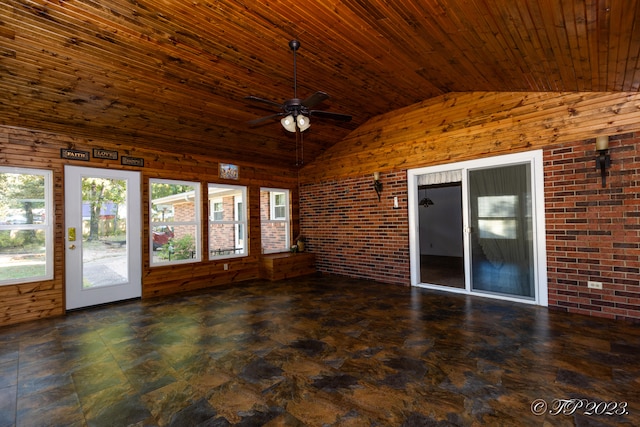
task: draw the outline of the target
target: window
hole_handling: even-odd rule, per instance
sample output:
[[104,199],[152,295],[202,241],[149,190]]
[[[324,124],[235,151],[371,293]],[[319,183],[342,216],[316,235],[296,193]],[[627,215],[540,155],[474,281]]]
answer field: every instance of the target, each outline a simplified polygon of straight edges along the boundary
[[212,220],[215,221],[222,221],[224,217],[223,204],[222,200],[220,199],[216,199],[209,204],[211,204]]
[[290,241],[289,231],[290,227],[289,220],[289,190],[262,188],[260,201],[261,207],[261,231],[262,249],[263,253],[272,253],[289,251]]
[[208,184],[208,194],[210,210],[209,227],[209,259],[216,259],[247,255],[246,226],[246,187],[229,185]]
[[201,260],[201,236],[200,213],[201,209],[200,196],[200,183],[191,182],[155,179],[150,179],[150,233],[151,266],[181,263],[197,262]]
[[52,175],[51,171],[18,168],[0,167],[0,285],[12,284],[53,279],[53,236]]
[[501,195],[499,196],[482,196],[478,197],[478,219],[479,237],[485,239],[517,239],[516,229],[517,223],[517,209],[518,197],[515,195]]
[[286,219],[286,192],[272,191],[270,193],[271,219],[274,220],[282,220]]

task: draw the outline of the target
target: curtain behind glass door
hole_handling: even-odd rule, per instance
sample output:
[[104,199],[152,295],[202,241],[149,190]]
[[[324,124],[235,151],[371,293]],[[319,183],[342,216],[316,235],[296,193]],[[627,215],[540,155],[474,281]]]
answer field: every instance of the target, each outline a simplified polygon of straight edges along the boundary
[[473,290],[530,298],[535,298],[534,274],[532,204],[530,164],[523,164],[469,171],[469,192],[471,223],[471,276]]

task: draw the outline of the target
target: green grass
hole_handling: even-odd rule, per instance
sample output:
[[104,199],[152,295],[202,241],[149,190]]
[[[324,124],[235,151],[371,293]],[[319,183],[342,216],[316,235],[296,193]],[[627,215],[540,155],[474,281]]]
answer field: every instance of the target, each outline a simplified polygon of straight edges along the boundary
[[45,265],[44,264],[40,265],[20,265],[14,266],[0,267],[0,280],[4,281],[5,280],[19,279],[32,277],[43,276],[45,273]]

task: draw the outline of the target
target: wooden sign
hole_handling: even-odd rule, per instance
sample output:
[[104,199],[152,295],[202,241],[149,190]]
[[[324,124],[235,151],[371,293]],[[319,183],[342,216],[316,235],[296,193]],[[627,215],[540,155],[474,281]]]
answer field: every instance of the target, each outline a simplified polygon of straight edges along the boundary
[[143,158],[139,158],[126,156],[122,156],[121,159],[121,164],[124,165],[133,166],[144,167],[144,160]]
[[89,161],[90,159],[90,154],[88,151],[84,151],[68,149],[61,149],[61,158],[68,159],[76,160]]
[[118,152],[116,151],[100,149],[93,148],[93,157],[95,158],[104,159],[117,160],[118,158]]

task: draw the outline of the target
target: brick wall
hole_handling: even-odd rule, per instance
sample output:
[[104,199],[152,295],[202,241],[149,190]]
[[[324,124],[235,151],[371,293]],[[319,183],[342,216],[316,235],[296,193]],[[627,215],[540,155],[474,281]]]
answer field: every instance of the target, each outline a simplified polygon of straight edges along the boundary
[[[389,283],[408,285],[410,281],[408,241],[407,192],[406,172],[404,172],[381,174],[381,181],[383,185],[382,198],[379,202],[373,186],[373,175],[315,184],[306,184],[301,187],[300,211],[302,234],[307,238],[306,249],[316,253],[316,265],[319,271],[347,276],[371,279]],[[400,209],[393,209],[393,196],[398,196]]]
[[[194,221],[196,213],[195,212],[195,204],[191,201],[192,202],[178,203],[174,203],[174,221],[177,222],[190,221]],[[194,235],[195,226],[171,226],[174,233],[174,239],[177,240],[187,235]]]
[[[619,135],[610,137],[611,168],[608,172],[606,187],[601,186],[600,173],[595,170],[595,139],[555,146],[545,150],[545,188],[549,293],[549,306],[571,312],[603,317],[640,319],[640,210],[640,181],[638,177],[640,162],[639,151],[640,133]],[[603,290],[589,289],[586,285],[589,280],[603,283]]]
[[[605,188],[601,187],[600,173],[595,170],[595,139],[551,146],[544,148],[549,308],[602,317],[640,319],[640,201],[639,156],[640,134],[626,134],[610,137],[611,166]],[[306,236],[308,250],[316,253],[317,268],[323,272],[406,285],[410,285],[406,172],[380,174],[383,184],[382,201],[378,202],[372,183],[372,175],[301,185],[301,233]],[[603,282],[603,290],[587,289],[587,280]],[[400,209],[392,209],[394,196],[398,196]]]

